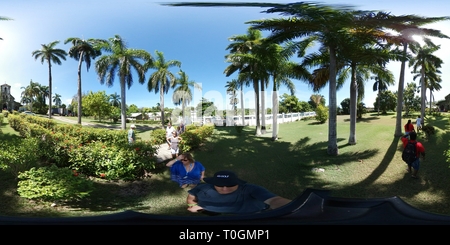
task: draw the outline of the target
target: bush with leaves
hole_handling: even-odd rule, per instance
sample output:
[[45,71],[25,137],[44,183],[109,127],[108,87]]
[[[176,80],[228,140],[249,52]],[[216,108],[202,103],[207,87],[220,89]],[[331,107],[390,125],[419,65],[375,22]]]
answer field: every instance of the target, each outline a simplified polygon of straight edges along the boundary
[[164,129],[156,129],[150,132],[150,142],[154,145],[159,145],[163,144],[167,142],[166,139],[166,130]]
[[316,109],[316,114],[315,119],[321,123],[325,123],[328,119],[328,110],[325,106],[321,105],[318,105]]
[[429,125],[425,125],[421,127],[423,128],[421,129],[427,136],[427,137],[431,135],[435,134],[435,128],[431,125],[427,124]]
[[54,165],[46,167],[34,168],[19,174],[18,191],[19,196],[30,199],[45,201],[60,201],[81,199],[90,195],[93,190],[93,183],[89,180],[67,168],[59,168]]
[[0,153],[0,168],[11,173],[16,179],[19,173],[30,169],[39,165],[39,160],[41,156],[41,150],[39,146],[39,140],[35,138],[27,138],[25,139],[13,139],[10,141],[4,141],[0,142],[0,146],[2,150]]
[[115,146],[108,145],[102,142],[91,142],[91,143],[71,148],[68,151],[70,166],[70,168],[89,176],[99,177],[114,180],[133,180],[145,176],[146,173],[156,168],[155,150],[152,145],[146,142],[137,142],[131,145],[127,143],[125,144]]

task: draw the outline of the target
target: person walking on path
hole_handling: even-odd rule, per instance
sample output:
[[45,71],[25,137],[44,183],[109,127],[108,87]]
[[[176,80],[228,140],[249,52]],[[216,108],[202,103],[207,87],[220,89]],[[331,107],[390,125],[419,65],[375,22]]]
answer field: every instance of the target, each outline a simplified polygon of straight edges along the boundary
[[417,174],[419,170],[420,166],[420,156],[422,156],[422,159],[425,160],[425,149],[423,145],[419,142],[416,140],[417,136],[416,132],[413,132],[409,133],[409,138],[408,140],[408,135],[404,135],[401,139],[403,144],[403,148],[406,148],[408,143],[414,143],[416,147],[415,151],[416,157],[413,162],[407,163],[407,171],[412,174],[411,177],[413,178],[417,178]]
[[171,146],[169,139],[171,136],[172,138],[172,132],[176,130],[175,129],[170,122],[169,122],[166,128],[166,141],[168,145],[168,149],[169,151],[171,149],[170,144]]
[[414,126],[411,122],[411,120],[408,120],[407,124],[404,125],[405,133],[405,134],[407,137],[410,133],[416,131],[414,130]]
[[178,157],[179,151],[179,144],[182,139],[178,134],[178,132],[177,131],[173,131],[172,134],[173,135],[169,138],[171,150],[172,158],[174,158]]
[[416,120],[416,124],[417,132],[422,129],[422,120],[420,114]]

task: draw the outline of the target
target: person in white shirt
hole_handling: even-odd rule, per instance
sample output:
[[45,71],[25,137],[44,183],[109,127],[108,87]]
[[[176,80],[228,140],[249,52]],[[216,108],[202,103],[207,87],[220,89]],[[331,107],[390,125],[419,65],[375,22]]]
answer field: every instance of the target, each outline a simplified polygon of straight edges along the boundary
[[422,120],[420,115],[419,115],[416,121],[416,124],[417,132],[422,129]]
[[171,146],[170,144],[171,150],[172,158],[177,158],[179,153],[179,142],[183,139],[178,135],[177,131],[173,131],[175,132],[172,132],[172,136],[169,139]]
[[170,137],[172,137],[172,132],[176,131],[175,130],[175,129],[171,124],[169,121],[167,128],[166,129],[166,141],[168,145],[168,150],[172,149],[171,148],[171,146],[170,148],[171,144],[169,140]]

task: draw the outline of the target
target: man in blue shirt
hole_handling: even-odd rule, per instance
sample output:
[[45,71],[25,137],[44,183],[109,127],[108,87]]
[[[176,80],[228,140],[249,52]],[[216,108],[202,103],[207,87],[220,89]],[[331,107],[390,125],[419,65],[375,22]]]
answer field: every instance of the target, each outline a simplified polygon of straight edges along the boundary
[[230,171],[219,171],[214,174],[214,177],[204,178],[205,184],[201,184],[188,191],[187,203],[188,207],[188,211],[195,212],[206,210],[207,211],[216,213],[239,214],[248,214],[260,212],[269,208],[274,209],[285,205],[291,201],[291,200],[278,196],[260,186],[248,183],[238,178],[234,172]]

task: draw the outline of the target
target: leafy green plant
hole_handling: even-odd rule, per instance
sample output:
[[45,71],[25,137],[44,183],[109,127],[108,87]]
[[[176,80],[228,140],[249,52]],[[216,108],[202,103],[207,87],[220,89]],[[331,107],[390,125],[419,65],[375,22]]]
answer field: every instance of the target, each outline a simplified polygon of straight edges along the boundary
[[234,126],[237,133],[240,134],[242,133],[244,126],[240,125],[236,125]]
[[20,173],[17,192],[20,196],[25,198],[46,201],[52,201],[69,200],[80,199],[89,196],[93,189],[93,183],[89,180],[67,168],[59,168],[54,165],[53,166],[36,168],[34,167],[27,171]]
[[315,119],[321,123],[325,123],[328,119],[328,109],[322,105],[318,105],[316,109],[316,114]]
[[152,144],[157,145],[164,144],[166,141],[166,131],[163,129],[156,129],[150,132],[150,140]]
[[0,153],[0,168],[11,173],[17,179],[19,172],[26,171],[33,167],[38,166],[38,161],[41,155],[40,154],[39,140],[35,138],[28,138],[24,139],[16,139],[9,141],[4,142],[0,142],[0,146],[2,150]]
[[110,146],[102,142],[93,142],[88,144],[70,148],[68,151],[70,166],[70,168],[89,176],[99,177],[107,179],[115,180],[119,179],[124,180],[133,180],[145,176],[145,174],[151,170],[156,168],[156,159],[154,158],[155,150],[152,145],[145,142],[137,142],[132,145],[126,144],[114,146]]
[[427,124],[427,125],[422,126],[422,131],[426,133],[425,134],[427,135],[427,137],[431,135],[435,134],[435,128],[431,125]]

